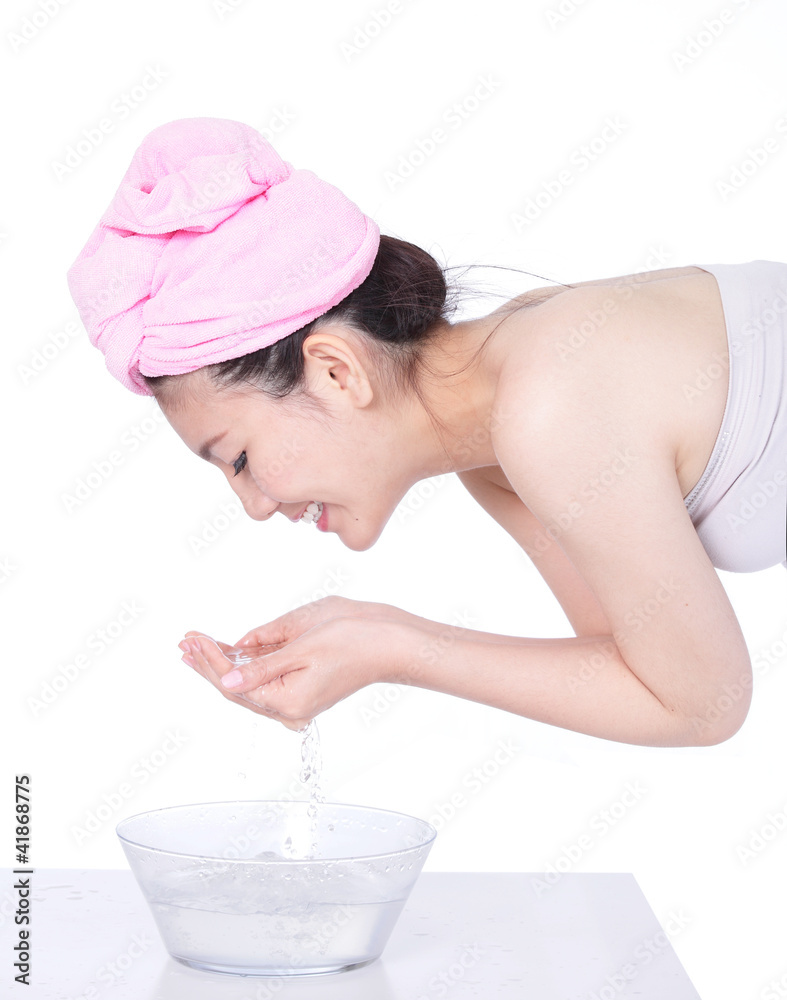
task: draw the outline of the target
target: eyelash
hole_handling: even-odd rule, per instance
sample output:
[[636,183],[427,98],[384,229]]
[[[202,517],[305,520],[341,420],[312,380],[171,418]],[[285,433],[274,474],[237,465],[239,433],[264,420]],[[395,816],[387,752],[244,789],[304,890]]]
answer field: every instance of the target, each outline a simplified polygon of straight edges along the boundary
[[242,472],[246,465],[246,454],[244,450],[239,457],[233,464],[235,471],[235,476]]

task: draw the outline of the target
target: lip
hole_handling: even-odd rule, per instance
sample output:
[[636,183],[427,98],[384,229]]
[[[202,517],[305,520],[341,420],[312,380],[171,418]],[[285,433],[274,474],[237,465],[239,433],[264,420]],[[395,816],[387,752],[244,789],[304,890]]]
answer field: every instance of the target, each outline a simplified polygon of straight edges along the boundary
[[313,501],[309,501],[300,511],[296,516],[290,518],[290,520],[294,522],[298,522],[309,505]]
[[320,517],[316,523],[317,528],[323,532],[328,531],[327,518],[327,513],[328,507],[327,503],[323,502],[323,509],[322,513]]

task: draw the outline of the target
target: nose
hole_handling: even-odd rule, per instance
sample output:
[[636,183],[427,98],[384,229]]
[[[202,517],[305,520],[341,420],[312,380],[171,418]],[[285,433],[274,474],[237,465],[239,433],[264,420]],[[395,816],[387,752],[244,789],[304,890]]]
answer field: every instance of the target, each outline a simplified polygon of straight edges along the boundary
[[265,521],[269,519],[279,510],[280,505],[265,498],[259,500],[255,497],[251,504],[244,503],[244,507],[248,515],[254,519],[260,521]]
[[266,521],[275,513],[279,510],[280,504],[266,497],[261,491],[247,492],[242,494],[236,489],[234,489],[244,508],[246,514],[251,518],[258,521]]

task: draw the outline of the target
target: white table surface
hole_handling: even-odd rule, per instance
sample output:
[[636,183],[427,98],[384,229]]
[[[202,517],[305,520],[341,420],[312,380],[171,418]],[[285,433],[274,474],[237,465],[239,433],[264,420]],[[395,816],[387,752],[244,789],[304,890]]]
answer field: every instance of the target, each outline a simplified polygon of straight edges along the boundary
[[2,869],[0,922],[0,996],[36,1000],[271,1000],[276,996],[296,1000],[436,1000],[440,998],[531,998],[535,1000],[700,1000],[632,874],[567,873],[539,896],[531,881],[545,877],[539,873],[422,873],[380,959],[365,967],[338,974],[302,979],[239,977],[193,970],[172,959],[164,948],[152,916],[129,870],[37,869],[31,879],[31,986],[14,983],[12,947],[18,940],[12,914],[16,899],[12,869]]

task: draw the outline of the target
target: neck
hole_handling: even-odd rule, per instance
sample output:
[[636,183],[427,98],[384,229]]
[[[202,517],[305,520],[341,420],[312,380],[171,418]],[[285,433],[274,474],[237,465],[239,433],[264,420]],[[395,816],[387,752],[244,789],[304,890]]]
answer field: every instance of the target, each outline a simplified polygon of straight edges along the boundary
[[495,402],[507,350],[506,333],[510,336],[513,324],[501,325],[506,314],[492,314],[480,319],[455,324],[445,323],[426,347],[421,385],[426,407],[416,398],[401,426],[404,437],[402,454],[409,454],[415,463],[416,480],[450,472],[458,472],[497,464],[492,437],[497,422]]

